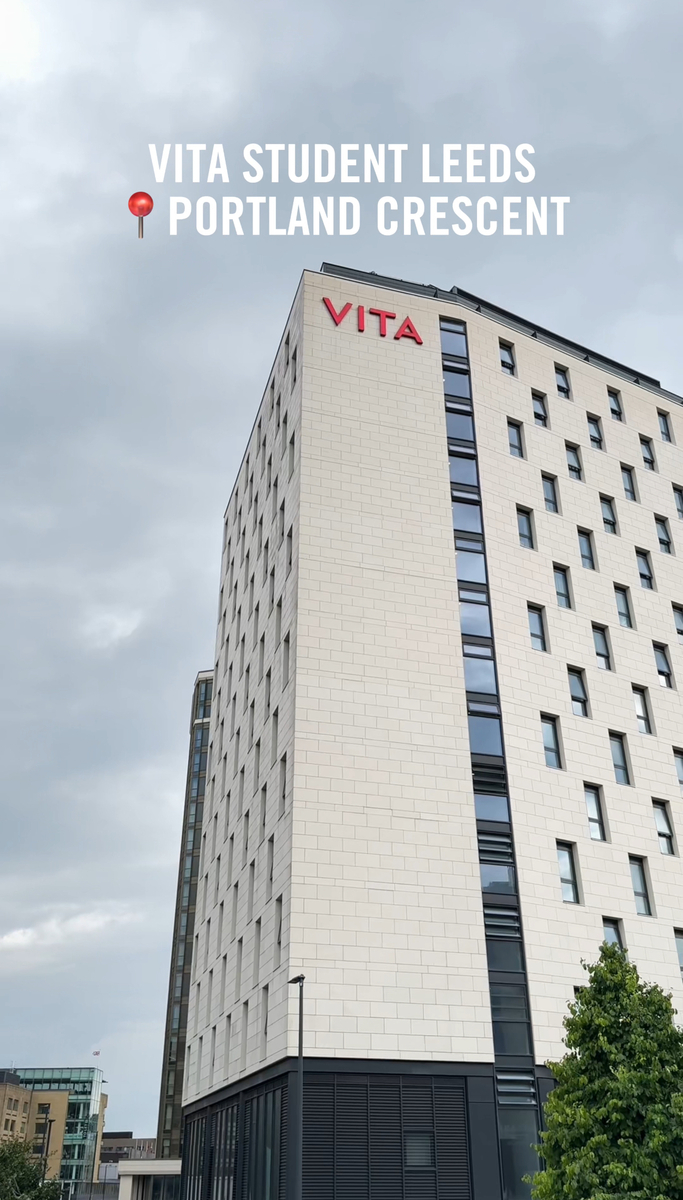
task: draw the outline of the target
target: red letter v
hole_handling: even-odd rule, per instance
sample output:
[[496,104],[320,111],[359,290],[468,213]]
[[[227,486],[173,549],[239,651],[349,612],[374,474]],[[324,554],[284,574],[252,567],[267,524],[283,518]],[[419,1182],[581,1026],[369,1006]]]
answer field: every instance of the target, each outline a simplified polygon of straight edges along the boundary
[[351,301],[346,303],[339,313],[337,313],[330,299],[324,296],[323,301],[332,317],[336,326],[339,326],[352,307]]

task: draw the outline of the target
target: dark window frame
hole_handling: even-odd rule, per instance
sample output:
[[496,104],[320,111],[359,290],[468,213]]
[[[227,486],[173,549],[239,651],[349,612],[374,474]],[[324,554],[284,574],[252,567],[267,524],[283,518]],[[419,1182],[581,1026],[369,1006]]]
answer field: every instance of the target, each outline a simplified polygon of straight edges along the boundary
[[605,451],[604,439],[600,417],[594,414],[587,413],[587,421],[589,433],[589,440],[592,448],[601,451]]
[[[514,345],[499,338],[499,355],[501,370],[506,374],[514,378],[517,373],[516,361],[514,351]],[[507,359],[504,354],[508,355]]]
[[558,364],[554,364],[555,378],[558,395],[568,400],[571,400],[571,383],[569,369]]
[[[598,785],[584,782],[584,797],[588,819],[590,838],[594,841],[607,841],[604,815],[604,805],[602,793],[602,788]],[[589,802],[589,794],[595,805],[595,810],[592,814]],[[597,837],[594,833],[594,827],[597,831]]]
[[[576,865],[576,848],[573,843],[557,841],[556,846],[563,903],[580,904],[578,877]],[[568,874],[563,874],[563,858],[568,867]]]
[[632,884],[637,914],[645,916],[653,917],[653,908],[650,888],[647,873],[647,860],[643,857],[629,854],[629,864]]
[[507,418],[508,442],[510,456],[522,459],[526,458],[524,446],[523,427],[522,423],[511,418]]
[[[573,480],[579,482],[584,482],[583,471],[583,464],[579,445],[574,443],[565,442],[565,448],[567,465],[569,477]],[[573,458],[570,458],[570,451]]]
[[610,414],[613,420],[624,423],[624,413],[620,391],[609,388],[607,389]]

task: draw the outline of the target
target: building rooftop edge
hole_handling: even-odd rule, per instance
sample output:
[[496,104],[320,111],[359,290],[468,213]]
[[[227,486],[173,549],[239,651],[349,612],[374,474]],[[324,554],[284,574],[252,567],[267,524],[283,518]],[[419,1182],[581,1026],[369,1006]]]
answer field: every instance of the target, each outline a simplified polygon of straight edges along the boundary
[[319,273],[414,295],[447,303],[456,303],[541,342],[585,361],[625,380],[683,406],[683,397],[663,388],[658,380],[567,339],[455,286],[447,291],[432,285],[426,285],[334,264],[323,262]]

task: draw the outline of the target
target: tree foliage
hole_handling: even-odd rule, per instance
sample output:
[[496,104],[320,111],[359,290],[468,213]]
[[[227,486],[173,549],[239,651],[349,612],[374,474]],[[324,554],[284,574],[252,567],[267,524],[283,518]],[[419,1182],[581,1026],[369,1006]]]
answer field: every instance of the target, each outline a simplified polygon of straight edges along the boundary
[[541,1150],[545,1168],[533,1177],[532,1195],[537,1200],[683,1200],[683,1032],[675,1024],[671,997],[658,986],[641,982],[637,971],[618,946],[603,944],[598,962],[587,967],[590,982],[581,989],[565,1020],[567,1053],[560,1063],[550,1063],[557,1085],[545,1105],[547,1130],[543,1133]]
[[44,1165],[42,1160],[33,1156],[31,1146],[20,1139],[14,1138],[0,1143],[0,1200],[60,1200],[62,1190],[60,1180],[48,1180],[43,1182]]

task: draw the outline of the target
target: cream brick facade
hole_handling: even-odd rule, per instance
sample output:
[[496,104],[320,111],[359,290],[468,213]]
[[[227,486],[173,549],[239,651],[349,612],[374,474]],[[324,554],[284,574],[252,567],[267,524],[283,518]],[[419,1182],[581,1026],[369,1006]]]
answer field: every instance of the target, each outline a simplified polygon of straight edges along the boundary
[[[683,531],[671,484],[683,483],[683,415],[678,398],[616,366],[466,298],[383,281],[304,272],[225,517],[209,766],[183,1102],[192,1104],[296,1054],[297,994],[287,981],[302,970],[306,977],[305,1058],[492,1064],[494,1055],[450,502],[439,318],[466,322],[491,603],[536,1063],[562,1055],[562,1017],[603,937],[603,917],[621,920],[630,955],[646,978],[663,984],[683,1009],[683,987],[673,931],[683,924],[683,876],[680,856],[660,853],[651,799],[667,801],[675,833],[683,820],[673,749],[683,742],[683,661],[671,605],[683,601]],[[580,904],[562,902],[556,842],[574,845]],[[628,855],[645,858],[654,915],[637,916]],[[590,839],[583,783],[601,787],[608,839]],[[540,713],[557,717],[564,768],[545,766]],[[616,784],[608,731],[626,736],[633,786]],[[567,666],[584,671],[591,716],[572,714]],[[530,648],[528,603],[544,607],[549,652]],[[648,688],[653,735],[637,730],[631,685]],[[608,627],[613,670],[598,670],[591,623]],[[660,688],[652,641],[667,644],[676,687]],[[557,607],[552,564],[569,569],[574,607]],[[629,587],[635,627],[619,625],[613,585]],[[536,549],[520,547],[516,506],[532,511]],[[592,530],[597,570],[581,566],[577,528]],[[656,590],[640,587],[635,547],[650,552]],[[544,508],[541,473],[557,477],[560,513]],[[525,458],[509,454],[507,418],[523,425]],[[600,495],[613,498],[619,536],[603,531]],[[654,514],[669,521],[675,554],[660,553]],[[568,475],[565,442],[581,447],[583,482]],[[532,390],[547,396],[549,428],[534,424]],[[620,463],[634,468],[639,503],[625,499]],[[587,413],[601,418],[604,450],[590,447]],[[644,470],[639,435],[652,439],[658,470]],[[514,345],[515,377],[501,370],[499,341]],[[424,342],[392,336],[409,314]],[[555,365],[569,371],[571,400],[557,394]],[[608,388],[620,393],[625,421],[610,418]],[[667,412],[674,442],[661,441],[657,409]],[[353,309],[336,325],[322,298]],[[373,307],[397,314],[384,338]]]

